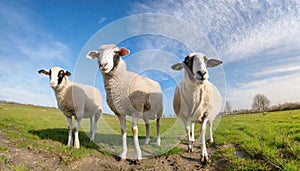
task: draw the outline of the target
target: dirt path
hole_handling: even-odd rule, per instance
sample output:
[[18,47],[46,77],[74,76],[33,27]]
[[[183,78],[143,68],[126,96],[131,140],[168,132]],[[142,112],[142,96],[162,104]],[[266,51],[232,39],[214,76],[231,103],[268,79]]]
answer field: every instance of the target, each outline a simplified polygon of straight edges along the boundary
[[[106,155],[100,152],[99,156],[88,156],[80,159],[71,163],[64,162],[64,156],[60,156],[52,154],[46,151],[39,151],[33,148],[18,148],[16,144],[10,143],[4,134],[0,135],[0,144],[2,147],[6,147],[6,149],[0,151],[0,160],[1,158],[0,167],[1,170],[16,170],[16,168],[35,170],[92,170],[90,171],[97,170],[221,170],[219,164],[223,164],[217,161],[213,163],[212,162],[207,165],[204,165],[199,162],[200,152],[200,147],[196,145],[194,153],[190,154],[185,152],[181,154],[177,154],[166,156],[162,156],[144,160],[139,164],[134,164],[133,161],[128,160],[123,162],[118,162],[115,157]],[[187,148],[185,144],[180,144],[179,148],[183,149]],[[213,149],[208,152],[213,154]]]

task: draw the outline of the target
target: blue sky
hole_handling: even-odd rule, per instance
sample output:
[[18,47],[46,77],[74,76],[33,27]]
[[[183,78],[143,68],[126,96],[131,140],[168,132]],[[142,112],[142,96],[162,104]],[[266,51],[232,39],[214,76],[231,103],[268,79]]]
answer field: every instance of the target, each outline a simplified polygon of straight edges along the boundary
[[[105,93],[101,76],[96,69],[96,62],[84,59],[84,52],[98,46],[102,43],[114,43],[128,48],[131,52],[130,56],[124,58],[128,64],[128,69],[159,81],[164,89],[166,115],[172,114],[172,95],[177,82],[182,78],[182,72],[176,72],[168,69],[173,63],[181,60],[190,52],[196,50],[204,52],[211,56],[219,58],[224,62],[221,66],[210,70],[211,81],[216,84],[226,99],[231,102],[234,109],[250,108],[254,95],[258,93],[265,94],[271,101],[272,105],[287,102],[300,102],[300,2],[296,0],[277,1],[267,0],[256,1],[240,0],[224,0],[209,2],[200,0],[180,1],[131,1],[104,0],[100,1],[43,1],[38,0],[26,1],[12,1],[0,0],[0,99],[47,106],[56,106],[56,100],[47,78],[37,74],[38,69],[60,66],[74,73],[70,79],[94,85],[99,88],[105,99]],[[160,14],[153,18],[154,22],[142,22],[130,17],[136,14],[145,15],[151,13]],[[132,36],[114,42],[113,36],[118,37],[122,34],[127,34]],[[104,102],[104,112],[110,113],[109,107]],[[175,18],[165,21],[163,15]],[[105,28],[113,28],[104,36]],[[185,23],[181,30],[175,26]],[[105,36],[102,40],[93,41],[98,37]],[[197,36],[203,40],[202,44],[198,42]],[[151,32],[160,34],[148,34]],[[193,30],[190,35],[189,29]],[[190,36],[181,36],[186,34]]]

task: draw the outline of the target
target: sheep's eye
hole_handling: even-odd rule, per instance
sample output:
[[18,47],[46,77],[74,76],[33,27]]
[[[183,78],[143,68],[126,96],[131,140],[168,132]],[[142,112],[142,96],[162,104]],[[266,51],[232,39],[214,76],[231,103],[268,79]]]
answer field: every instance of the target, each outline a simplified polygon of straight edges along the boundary
[[51,81],[51,75],[52,73],[50,68],[49,73],[49,77]]
[[114,51],[115,56],[116,55],[119,55],[119,51]]
[[64,78],[64,71],[62,69],[60,72],[59,70],[58,77],[62,78],[63,76]]

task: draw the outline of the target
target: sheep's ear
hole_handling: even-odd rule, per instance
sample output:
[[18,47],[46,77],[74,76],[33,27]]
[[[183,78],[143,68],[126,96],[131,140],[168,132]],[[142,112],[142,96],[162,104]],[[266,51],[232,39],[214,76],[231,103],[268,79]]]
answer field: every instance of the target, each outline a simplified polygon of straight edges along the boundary
[[222,61],[215,59],[209,59],[207,62],[207,67],[214,67],[218,65],[222,64]]
[[50,74],[49,71],[43,69],[38,71],[39,74],[48,75]]
[[181,70],[183,68],[182,63],[178,63],[173,65],[170,67],[174,70]]
[[100,53],[97,51],[89,51],[86,56],[86,58],[90,59],[94,59],[98,58]]
[[129,50],[125,48],[121,48],[119,51],[119,55],[121,56],[125,56],[129,54],[131,52]]
[[65,75],[67,76],[71,76],[71,73],[69,71],[65,71]]

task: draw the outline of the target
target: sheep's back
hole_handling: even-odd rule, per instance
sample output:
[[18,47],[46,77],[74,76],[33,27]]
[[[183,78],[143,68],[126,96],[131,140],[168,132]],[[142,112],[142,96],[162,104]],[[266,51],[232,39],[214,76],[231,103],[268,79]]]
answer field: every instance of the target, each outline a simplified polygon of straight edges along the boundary
[[102,100],[100,92],[95,88],[91,86],[81,84],[77,83],[73,83],[73,84],[67,87],[64,92],[59,101],[59,107],[65,115],[70,116],[74,115],[78,116],[81,112],[82,113],[84,118],[89,117],[93,115],[100,109],[102,109]]
[[135,111],[139,112],[140,113],[144,113],[144,116],[151,119],[154,119],[155,117],[154,115],[158,113],[159,109],[160,111],[162,107],[162,91],[159,83],[153,80],[144,77],[134,73],[129,72],[129,73],[131,80],[129,83],[129,99],[131,104]]

